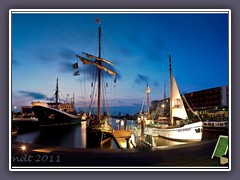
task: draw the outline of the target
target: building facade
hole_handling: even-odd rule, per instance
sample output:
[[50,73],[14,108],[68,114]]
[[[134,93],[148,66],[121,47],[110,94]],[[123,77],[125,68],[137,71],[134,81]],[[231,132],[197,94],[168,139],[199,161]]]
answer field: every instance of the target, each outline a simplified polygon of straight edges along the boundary
[[[191,111],[194,111],[198,113],[202,120],[227,120],[228,118],[229,96],[229,90],[228,86],[220,86],[222,87],[217,87],[198,91],[185,94],[181,97],[187,101],[183,101],[188,113],[189,117],[191,117]],[[156,113],[156,117],[161,116],[169,116],[169,112],[170,102],[169,98],[164,99],[152,101],[151,103],[152,107],[151,111]]]

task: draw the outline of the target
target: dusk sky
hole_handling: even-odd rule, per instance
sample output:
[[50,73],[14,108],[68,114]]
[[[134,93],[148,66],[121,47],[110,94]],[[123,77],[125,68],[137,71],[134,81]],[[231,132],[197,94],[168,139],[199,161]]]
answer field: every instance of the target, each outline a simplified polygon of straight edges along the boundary
[[[53,97],[57,78],[59,78],[59,87],[61,99],[66,99],[68,95],[75,94],[75,106],[83,106],[83,101],[86,100],[85,106],[89,105],[91,91],[91,83],[93,78],[92,65],[83,65],[75,55],[82,55],[83,51],[98,56],[98,24],[95,18],[101,18],[102,36],[102,52],[101,57],[114,63],[113,70],[117,71],[117,80],[115,89],[112,75],[104,73],[104,82],[109,84],[106,88],[109,106],[129,106],[138,109],[145,97],[145,87],[148,83],[151,89],[150,101],[163,99],[164,91],[164,81],[166,85],[166,93],[169,98],[169,80],[168,55],[171,54],[173,72],[181,92],[187,93],[229,84],[228,25],[228,13],[169,13],[159,14],[153,13],[139,14],[99,13],[72,14],[61,13],[55,14],[39,13],[12,13],[12,27],[11,31],[12,53],[11,63],[12,67],[12,106],[20,107],[24,105],[31,105],[31,101],[44,101]],[[72,76],[76,70],[71,66],[77,61],[79,65],[80,76]]]

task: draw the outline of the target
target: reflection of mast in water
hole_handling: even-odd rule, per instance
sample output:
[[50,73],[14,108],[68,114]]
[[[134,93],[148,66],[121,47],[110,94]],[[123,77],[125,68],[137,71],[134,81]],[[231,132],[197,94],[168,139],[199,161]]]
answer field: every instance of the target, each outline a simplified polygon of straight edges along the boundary
[[87,144],[86,137],[87,139],[86,134],[86,121],[82,121],[81,124],[81,134],[82,148],[86,148],[87,146]]

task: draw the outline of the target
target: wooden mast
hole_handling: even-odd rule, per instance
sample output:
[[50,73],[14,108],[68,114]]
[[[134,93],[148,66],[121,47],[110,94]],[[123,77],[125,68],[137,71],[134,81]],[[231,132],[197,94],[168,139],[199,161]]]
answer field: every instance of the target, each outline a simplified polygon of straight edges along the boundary
[[169,66],[170,80],[170,125],[173,126],[174,122],[173,123],[172,109],[172,66],[171,62],[172,64],[171,59],[171,55],[169,55]]
[[150,102],[149,97],[150,89],[147,83],[146,93],[147,99],[147,118],[149,118],[150,110]]
[[84,65],[91,64],[95,66],[97,66],[98,70],[97,75],[98,73],[98,92],[97,113],[97,118],[99,122],[101,120],[101,116],[100,112],[101,108],[101,83],[102,69],[112,75],[115,76],[116,72],[115,72],[111,70],[106,67],[102,66],[102,62],[104,62],[112,66],[113,66],[113,63],[107,60],[101,58],[101,23],[99,18],[96,19],[96,20],[99,25],[98,30],[98,57],[95,56],[87,53],[82,52],[89,58],[95,59],[95,62],[92,61],[78,55],[75,56],[77,57],[82,61]]
[[[98,68],[98,108],[97,113],[98,121],[100,121],[101,117],[100,111],[101,103],[101,68]],[[101,27],[99,22],[98,32],[99,40],[98,52],[99,50],[99,56],[97,57],[101,58]],[[100,66],[101,66],[101,61],[97,61]]]
[[59,99],[58,95],[58,91],[59,93],[58,88],[58,79],[57,77],[56,88],[55,94],[56,102],[55,100],[56,105],[56,109],[58,109],[58,97]]

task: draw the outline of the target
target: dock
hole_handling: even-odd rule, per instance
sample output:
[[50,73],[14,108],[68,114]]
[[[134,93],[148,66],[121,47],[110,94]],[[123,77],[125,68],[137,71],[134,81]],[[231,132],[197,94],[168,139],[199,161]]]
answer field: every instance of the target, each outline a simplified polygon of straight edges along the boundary
[[130,140],[132,133],[131,131],[127,130],[114,130],[113,133],[113,138],[116,143],[119,149],[120,147],[120,149],[133,148],[134,146],[135,145],[131,143]]
[[[93,149],[73,148],[63,147],[47,146],[32,144],[26,144],[26,151],[21,153],[20,148],[21,143],[13,143],[11,152],[12,156],[12,168],[33,166],[38,167],[49,166],[54,167],[67,166],[83,168],[88,166],[113,167],[128,166],[128,168],[148,166],[157,168],[176,167],[182,168],[187,167],[197,168],[201,167],[214,168],[228,168],[228,164],[222,165],[219,158],[210,158],[213,152],[216,144],[216,140],[212,141],[205,141],[188,144],[186,144],[157,149],[155,148],[144,151],[137,148],[131,149],[117,149],[113,150],[103,149]],[[44,159],[39,162],[37,158],[48,157],[48,160]]]
[[22,133],[29,132],[34,130],[38,130],[40,127],[38,119],[33,117],[31,118],[24,118],[20,117],[22,118],[13,118],[12,121],[12,125],[18,129],[18,133]]

